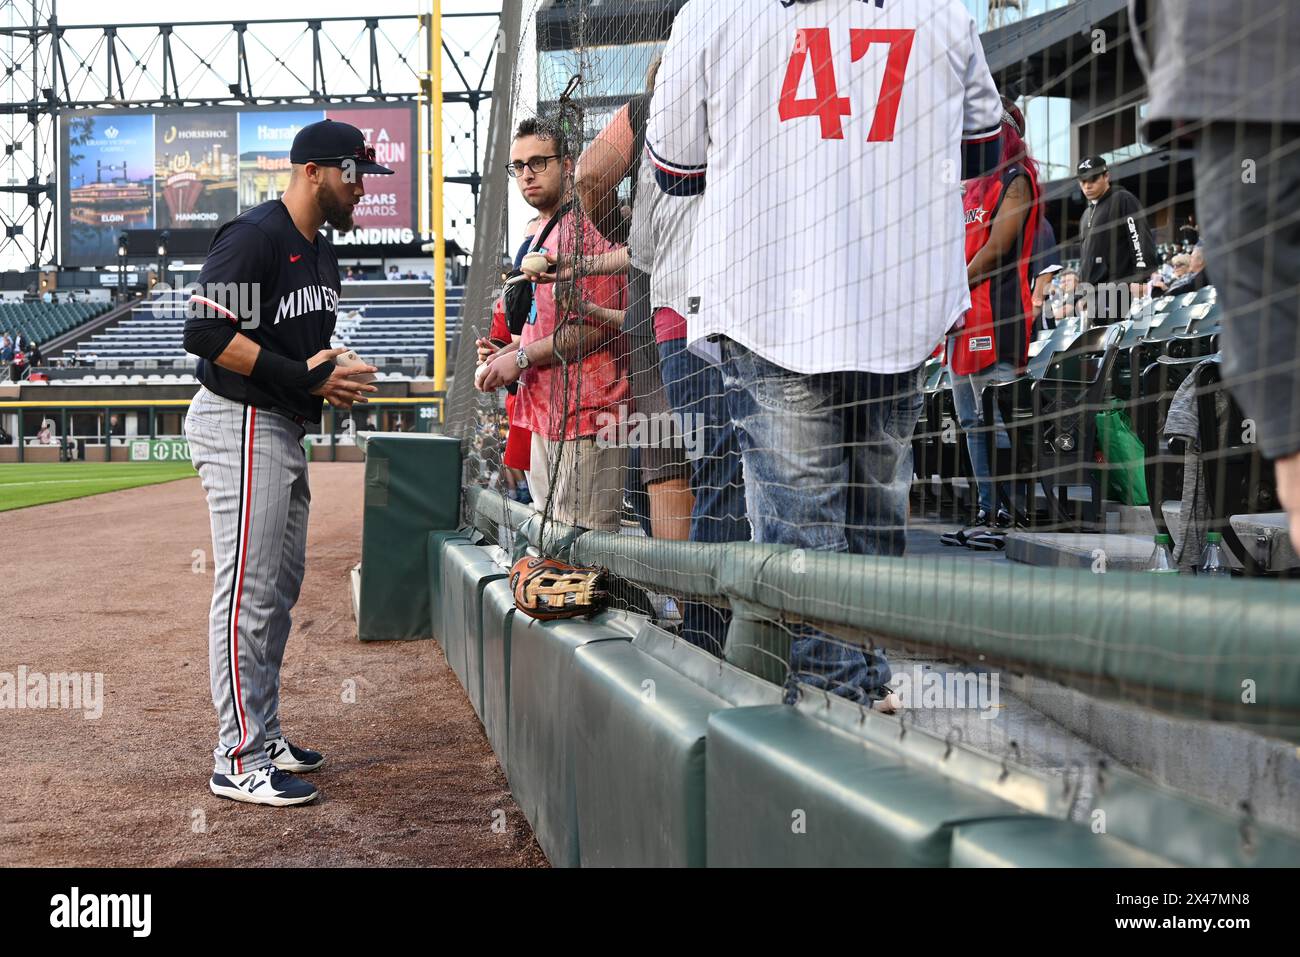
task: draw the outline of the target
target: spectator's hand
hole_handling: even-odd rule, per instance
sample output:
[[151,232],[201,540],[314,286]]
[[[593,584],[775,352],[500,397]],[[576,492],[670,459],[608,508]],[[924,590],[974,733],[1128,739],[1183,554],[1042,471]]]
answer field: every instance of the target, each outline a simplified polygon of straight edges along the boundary
[[552,283],[557,280],[556,263],[557,262],[555,254],[547,251],[544,255],[548,263],[548,268],[546,272],[540,273],[521,267],[521,271],[528,277],[530,281],[537,283]]
[[1275,476],[1279,499],[1288,516],[1290,528],[1290,534],[1293,547],[1300,552],[1300,452],[1275,461]]
[[476,376],[476,385],[481,392],[493,392],[518,380],[522,371],[518,366],[516,356],[519,349],[504,349],[488,361],[483,372]]
[[477,352],[476,365],[481,365],[497,352],[497,348],[489,338],[481,337],[476,340],[476,348]]

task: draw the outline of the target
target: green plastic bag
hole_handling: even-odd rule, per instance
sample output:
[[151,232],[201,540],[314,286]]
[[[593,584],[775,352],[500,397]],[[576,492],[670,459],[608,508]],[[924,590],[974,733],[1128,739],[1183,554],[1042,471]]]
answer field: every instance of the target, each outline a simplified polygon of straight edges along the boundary
[[1133,506],[1149,505],[1144,468],[1146,450],[1131,426],[1127,413],[1121,408],[1114,408],[1098,413],[1095,420],[1100,457],[1112,466],[1106,473],[1106,494],[1109,499]]

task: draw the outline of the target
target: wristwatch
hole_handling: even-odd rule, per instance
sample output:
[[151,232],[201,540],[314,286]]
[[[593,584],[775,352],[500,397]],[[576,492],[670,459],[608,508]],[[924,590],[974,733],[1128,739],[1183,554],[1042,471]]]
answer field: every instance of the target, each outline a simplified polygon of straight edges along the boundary
[[528,368],[530,364],[530,360],[524,348],[520,348],[516,354],[516,365],[521,370]]

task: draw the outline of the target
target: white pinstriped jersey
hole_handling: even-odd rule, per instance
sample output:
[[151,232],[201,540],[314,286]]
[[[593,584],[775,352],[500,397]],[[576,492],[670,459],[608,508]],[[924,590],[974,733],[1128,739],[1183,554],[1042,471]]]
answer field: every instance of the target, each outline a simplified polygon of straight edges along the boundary
[[890,373],[917,367],[968,307],[960,190],[964,155],[980,154],[983,169],[996,152],[1002,110],[973,19],[960,0],[690,0],[676,17],[650,109],[648,141],[661,188],[677,196],[704,191],[692,240],[687,318],[692,345],[714,334],[727,335],[783,367],[805,373],[850,370]]

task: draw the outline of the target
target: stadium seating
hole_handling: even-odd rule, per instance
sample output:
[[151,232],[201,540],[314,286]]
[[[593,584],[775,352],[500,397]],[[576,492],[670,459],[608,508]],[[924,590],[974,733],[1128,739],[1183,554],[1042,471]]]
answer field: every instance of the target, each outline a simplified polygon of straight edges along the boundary
[[[994,475],[1038,476],[1056,522],[1062,526],[1081,525],[1096,529],[1101,519],[1104,474],[1097,464],[1095,413],[1104,407],[1106,391],[1118,353],[1117,342],[1124,330],[1114,326],[1098,326],[1081,333],[1065,350],[1053,353],[1038,377],[1027,376],[1006,385],[984,390],[984,420],[990,422],[997,402],[1011,439],[1013,453],[1007,462],[994,461]],[[1091,490],[1089,502],[1079,517],[1072,514],[1066,488],[1086,485]]]
[[[1170,402],[1188,376],[1197,374],[1201,458],[1210,464],[1204,490],[1211,503],[1209,528],[1220,531],[1235,566],[1250,574],[1286,574],[1291,564],[1288,552],[1259,562],[1233,528],[1249,526],[1252,538],[1269,538],[1277,503],[1271,475],[1253,445],[1235,440],[1243,431],[1242,415],[1231,395],[1224,392],[1216,364],[1201,365],[1218,354],[1221,311],[1213,286],[1140,304],[1120,323],[1089,328],[1075,319],[1062,322],[1032,343],[1025,375],[984,391],[985,420],[998,408],[1012,438],[1012,449],[990,448],[993,474],[1003,479],[1016,476],[1033,479],[1042,487],[1027,518],[1036,530],[1101,532],[1106,522],[1106,472],[1097,441],[1096,412],[1122,408],[1144,448],[1144,475],[1152,522],[1157,532],[1170,532],[1165,514],[1183,495],[1184,447],[1163,435]],[[927,378],[921,416],[913,439],[914,469],[919,480],[921,511],[931,509],[933,482],[939,481],[938,515],[960,521],[962,485],[968,501],[973,492],[969,463],[952,402],[950,375],[935,361]],[[1067,489],[1088,486],[1088,499],[1072,498]]]
[[[335,339],[379,365],[400,364],[420,370],[433,347],[434,329],[432,301],[428,298],[416,299],[348,299],[341,301]],[[186,292],[169,290],[134,305],[131,316],[77,344],[75,349],[65,350],[65,356],[93,357],[98,362],[141,368],[189,366],[194,360],[183,349]],[[454,354],[464,294],[463,286],[448,289],[447,324],[449,354]]]
[[[1123,404],[1147,450],[1147,485],[1177,499],[1181,478],[1181,449],[1171,449],[1160,434],[1169,402],[1180,383],[1202,359],[1217,353],[1221,312],[1213,286],[1140,304],[1129,318],[1113,325],[1088,327],[1077,319],[1065,320],[1033,341],[1025,375],[985,391],[985,417],[996,407],[1009,425],[1015,451],[994,448],[994,474],[1032,476],[1041,484],[1056,526],[1097,528],[1105,486],[1098,468],[1094,415],[1117,401]],[[925,401],[913,443],[915,470],[925,492],[921,503],[926,504],[931,481],[939,479],[939,504],[958,499],[957,485],[970,482],[970,470],[952,403],[950,375],[936,366],[927,380]],[[1091,489],[1088,505],[1080,511],[1063,490],[1078,483]]]
[[104,301],[93,302],[33,303],[0,303],[0,332],[6,332],[13,336],[20,333],[38,344],[44,343],[69,331],[109,310],[112,304]]

